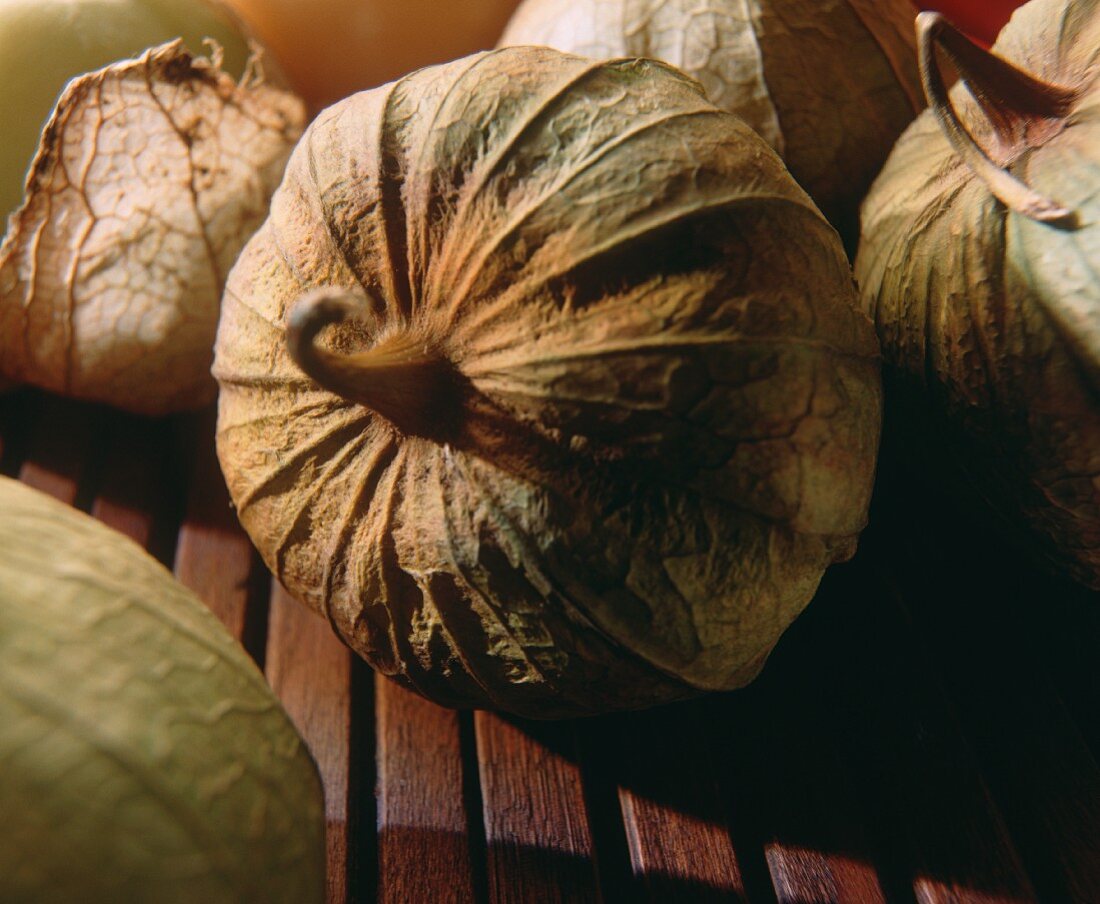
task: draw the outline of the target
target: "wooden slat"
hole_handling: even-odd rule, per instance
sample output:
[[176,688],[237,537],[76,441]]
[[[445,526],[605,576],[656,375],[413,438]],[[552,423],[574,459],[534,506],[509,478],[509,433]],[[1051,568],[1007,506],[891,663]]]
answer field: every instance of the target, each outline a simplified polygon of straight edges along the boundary
[[[316,757],[326,786],[330,901],[753,901],[899,901],[911,904],[1033,904],[1037,901],[1100,902],[1100,719],[1100,672],[1096,671],[1097,597],[1047,579],[1003,546],[906,502],[903,516],[876,520],[855,563],[829,573],[820,596],[784,639],[758,682],[744,691],[645,713],[553,724],[448,712],[369,675],[318,618],[275,588],[265,651],[253,650]],[[193,421],[173,460],[168,426],[30,392],[0,402],[0,461],[28,483],[80,507],[155,550],[162,536],[179,577],[199,592],[245,644],[263,635],[268,588],[257,598],[256,579],[268,580],[228,504],[213,451],[211,412]],[[378,837],[374,836],[373,755],[377,755]],[[173,518],[184,515],[177,539]]]
[[993,639],[984,631],[980,634],[967,632],[970,643],[948,642],[944,655],[954,660],[950,679],[983,766],[983,770],[1025,858],[1031,861],[1031,869],[1044,877],[1043,895],[1090,904],[1100,900],[1100,768],[1045,675],[1030,669],[1023,646],[1002,648],[994,657],[980,656],[978,662],[959,661],[979,643]]
[[873,826],[871,839],[889,884],[889,898],[913,895],[927,904],[1020,904],[1037,900],[1000,813],[991,796],[930,658],[895,596],[877,573],[885,538],[873,532],[865,537],[858,561],[829,575],[820,603],[829,608],[822,645],[833,653],[830,682],[835,689],[830,705],[839,759],[862,800],[865,824]]
[[256,656],[259,651],[253,649],[255,638],[249,637],[250,614],[263,625],[263,612],[251,613],[251,607],[267,609],[266,594],[260,595],[254,581],[263,567],[257,560],[251,543],[236,518],[216,459],[214,444],[214,412],[208,411],[184,424],[180,445],[191,464],[185,514],[177,538],[174,567],[177,578],[200,596],[237,639]]
[[265,671],[269,681],[304,739],[318,766],[325,790],[326,820],[326,887],[328,904],[344,904],[348,899],[349,771],[351,767],[351,653],[334,634],[326,621],[293,599],[277,582],[273,582],[271,598]]
[[[601,778],[610,778],[615,784],[632,874],[628,888],[618,891],[619,896],[629,895],[632,900],[658,902],[738,902],[748,900],[737,856],[729,835],[725,809],[717,782],[718,768],[700,718],[702,714],[695,702],[579,723],[587,767],[590,762]],[[604,856],[604,839],[596,838],[598,856]]]
[[732,841],[745,860],[755,846],[763,852],[776,898],[781,904],[807,901],[880,902],[887,900],[873,842],[855,791],[838,758],[831,707],[833,690],[820,636],[825,629],[813,611],[807,611],[789,631],[771,657],[762,676],[747,689],[711,698],[703,704],[706,721],[724,766],[720,779],[727,793]]
[[92,407],[48,396],[42,396],[40,415],[28,438],[25,461],[19,471],[19,479],[26,484],[70,505],[77,504],[80,483],[89,473],[95,453],[92,441],[95,434],[95,417],[103,414]]
[[772,873],[778,899],[781,903],[800,904],[805,901],[825,901],[840,904],[876,904],[887,901],[877,875],[869,865],[857,859],[815,849],[802,848],[778,841],[767,846],[766,855]]
[[[905,503],[904,517],[893,511],[894,542],[883,546],[884,557],[916,630],[927,645],[941,671],[987,781],[1041,900],[1100,901],[1100,767],[1037,657],[1029,624],[1048,615],[1047,595],[1020,596],[1038,585],[1050,591],[1059,585],[1035,576],[1035,569],[1018,554],[984,532],[969,512],[954,513],[949,500],[898,490]],[[912,530],[911,522],[930,524],[939,516],[937,530]],[[1009,615],[1014,610],[1032,614],[1020,621]]]
[[647,798],[628,788],[621,788],[620,799],[635,874],[641,878],[651,901],[681,901],[738,902],[746,900],[733,849],[727,832],[721,826],[692,815],[691,808],[680,809]]
[[487,850],[488,891],[491,902],[595,902],[601,899],[593,859],[593,844],[578,762],[576,739],[570,723],[533,723],[508,719],[480,711],[474,714]]
[[804,901],[827,901],[839,904],[877,904],[887,901],[878,876],[873,867],[862,860],[815,848],[804,848],[778,838],[766,846],[765,853],[772,875],[778,901],[782,904],[800,904]]
[[459,714],[437,706],[387,680],[379,679],[376,684],[379,901],[397,904],[414,901],[462,904],[475,901],[475,868],[472,858],[464,791],[463,758]]
[[167,451],[162,424],[116,414],[106,415],[107,428],[101,436],[106,451],[91,513],[95,518],[146,548],[152,545],[157,516],[164,514],[166,482],[178,479],[178,475],[168,473],[166,466]]

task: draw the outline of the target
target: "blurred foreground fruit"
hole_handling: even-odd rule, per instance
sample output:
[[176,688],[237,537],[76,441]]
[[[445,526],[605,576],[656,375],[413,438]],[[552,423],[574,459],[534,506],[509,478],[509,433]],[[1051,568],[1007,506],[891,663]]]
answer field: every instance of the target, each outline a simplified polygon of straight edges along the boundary
[[0,852],[0,901],[40,904],[74,900],[86,904],[278,904],[318,904],[324,893],[324,814],[321,785],[309,753],[257,667],[208,609],[137,545],[85,515],[14,481],[0,476]]

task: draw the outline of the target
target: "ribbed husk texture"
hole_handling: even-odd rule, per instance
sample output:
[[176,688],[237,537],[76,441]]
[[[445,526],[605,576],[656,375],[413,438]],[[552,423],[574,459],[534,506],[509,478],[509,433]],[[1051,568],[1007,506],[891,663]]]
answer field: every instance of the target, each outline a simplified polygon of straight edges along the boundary
[[[218,452],[239,516],[271,568],[295,596],[328,615],[339,634],[379,670],[445,704],[491,706],[542,717],[644,705],[750,681],[784,628],[809,601],[826,566],[851,554],[866,515],[880,425],[880,376],[874,332],[855,304],[853,284],[838,237],[767,146],[743,122],[709,104],[698,84],[663,64],[639,60],[596,62],[542,48],[509,48],[426,69],[332,107],[313,123],[292,157],[269,217],[230,275],[216,347],[215,374],[220,383]],[[363,374],[356,398],[340,397],[304,375],[287,352],[287,327],[315,291],[337,293],[362,316],[321,333],[319,347]]]
[[717,107],[740,115],[781,155],[790,170],[854,250],[858,227],[858,206],[900,134],[923,104],[913,39],[914,7],[906,0],[586,0],[524,0],[501,39],[501,45],[542,45],[597,58],[640,56],[663,60],[698,78]]
[[1017,138],[1001,141],[965,82],[954,86],[949,96],[962,124],[995,163],[1040,195],[1056,200],[1073,214],[1057,222],[1042,222],[1003,203],[957,153],[930,109],[901,138],[863,208],[863,237],[856,268],[865,307],[876,323],[897,404],[893,421],[904,443],[926,462],[939,462],[954,486],[977,491],[1008,529],[1035,555],[1092,587],[1100,587],[1100,276],[1100,94],[1096,76],[1100,55],[1100,5],[1094,0],[1034,0],[1020,9],[1002,32],[992,51],[1041,80],[1071,89],[1069,107],[1057,115],[1040,115],[1023,108],[1021,94],[999,98]]

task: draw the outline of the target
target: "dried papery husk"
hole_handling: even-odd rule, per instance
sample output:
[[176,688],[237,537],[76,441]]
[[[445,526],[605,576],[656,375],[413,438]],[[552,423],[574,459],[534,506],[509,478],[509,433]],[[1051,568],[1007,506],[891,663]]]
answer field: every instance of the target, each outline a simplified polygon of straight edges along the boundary
[[208,372],[224,279],[241,248],[266,215],[269,199],[304,123],[304,108],[297,97],[266,82],[256,62],[239,82],[222,71],[216,59],[193,57],[177,40],[71,81],[48,122],[28,177],[24,205],[12,216],[0,253],[0,376],[150,415],[197,407],[212,401],[216,388]]
[[781,156],[794,176],[839,231],[853,253],[858,232],[858,206],[897,138],[923,105],[912,34],[914,10],[909,0],[608,0],[524,0],[501,38],[501,45],[542,45],[597,58],[636,56],[660,58],[700,80],[714,104],[743,117]]
[[874,333],[856,306],[850,273],[838,237],[767,145],[740,120],[708,103],[697,83],[662,63],[639,60],[598,62],[539,48],[510,48],[423,70],[330,108],[313,123],[294,153],[267,220],[229,275],[213,369],[219,383],[218,454],[239,515],[268,564],[295,596],[328,616],[339,635],[380,671],[444,704],[490,706],[541,717],[645,705],[749,682],[786,626],[810,600],[826,566],[851,554],[866,516],[880,423],[880,377]]
[[[249,35],[240,20],[220,0],[0,0],[0,121],[3,125],[3,140],[0,144],[0,223],[6,224],[7,218],[22,202],[25,177],[39,143],[41,132],[66,84],[73,78],[136,55],[153,46],[180,38],[193,53],[202,53],[207,41],[215,42],[222,53],[226,71],[237,78],[243,74],[250,54]],[[268,58],[265,69],[270,78],[273,62]]]
[[78,901],[84,904],[168,904],[270,902],[305,904],[324,900],[324,809],[320,777],[303,743],[255,664],[206,607],[136,544],[81,513],[12,480],[0,477],[0,772],[0,900],[28,904]]
[[[1033,0],[1015,13],[989,54],[971,44],[937,15],[924,14],[919,22],[924,69],[935,104],[902,137],[863,207],[863,238],[856,268],[865,307],[875,319],[895,394],[899,436],[927,462],[940,464],[955,484],[977,492],[1033,554],[1092,587],[1100,587],[1100,395],[1100,86],[1096,79],[1100,57],[1100,5],[1095,1]],[[933,53],[939,43],[965,78],[947,94]]]

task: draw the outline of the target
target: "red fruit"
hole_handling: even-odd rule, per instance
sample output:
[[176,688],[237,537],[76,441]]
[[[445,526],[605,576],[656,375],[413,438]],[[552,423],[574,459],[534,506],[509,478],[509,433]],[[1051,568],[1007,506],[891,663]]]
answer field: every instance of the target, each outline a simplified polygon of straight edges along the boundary
[[1024,0],[922,0],[914,0],[914,5],[921,9],[930,9],[940,11],[959,28],[988,46],[992,44],[1000,30],[1010,17],[1014,9],[1023,4]]

